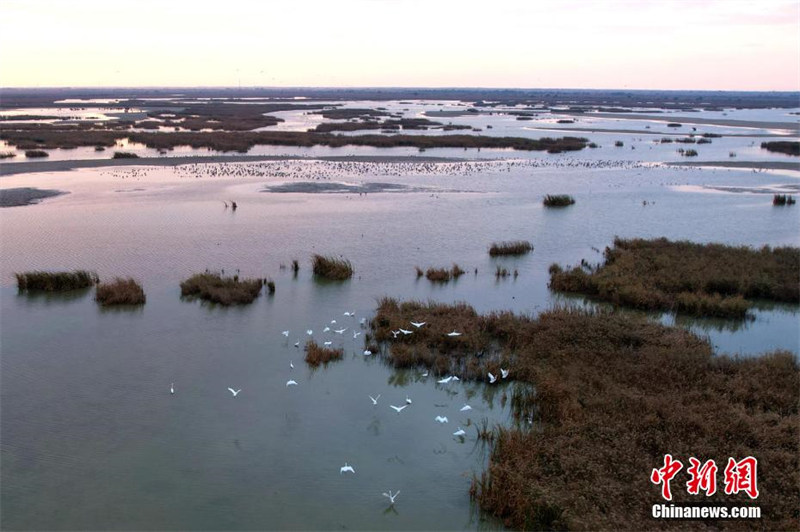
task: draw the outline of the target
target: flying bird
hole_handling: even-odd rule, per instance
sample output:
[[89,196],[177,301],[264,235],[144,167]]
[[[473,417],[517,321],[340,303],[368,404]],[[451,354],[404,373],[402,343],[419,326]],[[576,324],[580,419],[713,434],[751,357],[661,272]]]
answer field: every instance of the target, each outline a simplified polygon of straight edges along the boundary
[[425,322],[413,322],[412,320],[411,324],[416,328],[419,328],[427,323]]
[[228,389],[232,394],[235,397],[240,393],[241,389],[237,390],[235,390],[229,387]]
[[405,400],[407,405],[408,404],[412,404],[412,400],[408,397],[408,394]]
[[312,334],[313,336],[313,330],[310,329],[306,331],[307,335],[311,336]]
[[290,361],[290,368],[294,369],[294,366],[292,361]]
[[508,376],[510,371],[502,368],[500,370],[502,379],[506,379]]
[[325,327],[323,330],[323,332],[329,332],[331,330],[330,327]]
[[344,328],[335,330],[333,331],[337,334],[343,334],[347,329],[348,328]]
[[460,410],[461,411],[468,411],[472,409],[473,408],[469,405],[465,404]]
[[290,331],[288,330],[284,330],[283,332],[282,330],[282,335],[286,337],[288,337]]
[[393,495],[390,489],[388,493],[384,492],[382,495],[390,499],[390,505],[394,505],[395,501],[395,499],[400,492],[399,490],[395,493]]
[[437,416],[435,417],[435,421],[436,421],[443,424],[446,423],[448,423],[448,418],[445,416]]
[[460,336],[463,334],[459,332],[458,332],[454,330],[446,335],[449,337],[455,337]]
[[395,410],[398,414],[404,409],[408,406],[407,404],[400,407],[392,405],[390,405],[391,408]]
[[489,382],[491,383],[495,383],[497,379],[497,376],[496,376],[490,372],[488,374]]
[[295,386],[299,384],[294,380],[288,380],[286,383],[286,387],[291,386]]
[[368,356],[373,354],[372,351],[371,351],[367,349],[363,353],[364,356]]
[[461,428],[459,426],[457,431],[452,434],[455,436],[460,437],[465,435],[467,433]]
[[378,394],[376,398],[375,396],[374,398],[370,395],[369,397],[371,400],[373,404],[373,405],[377,405],[377,402],[381,395],[382,394]]
[[353,333],[353,339],[355,339],[363,333],[355,331]]
[[174,394],[174,383],[171,383],[170,388],[170,393],[173,394]]
[[406,335],[412,334],[413,331],[404,329],[403,328],[399,328],[399,331]]
[[355,317],[355,316],[354,312],[344,312],[343,315],[349,317]]
[[346,472],[355,473],[353,467],[348,465],[346,461],[344,466],[340,468],[340,474],[342,474]]
[[324,346],[328,346],[332,345],[332,341],[326,341],[325,343],[324,341]]
[[444,378],[441,379],[437,381],[440,384],[446,384],[450,382],[453,378],[451,375],[450,377]]

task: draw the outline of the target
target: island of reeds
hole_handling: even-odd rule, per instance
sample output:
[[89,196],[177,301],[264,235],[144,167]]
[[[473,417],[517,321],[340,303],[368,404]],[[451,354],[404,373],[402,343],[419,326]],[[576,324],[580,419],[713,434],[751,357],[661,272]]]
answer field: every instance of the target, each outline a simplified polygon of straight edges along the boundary
[[15,273],[19,292],[26,291],[41,291],[52,292],[65,291],[85,288],[95,285],[99,280],[97,274],[93,272],[82,270],[77,270],[69,272],[59,272],[37,271],[19,273]]
[[[429,267],[425,272],[425,276],[430,282],[446,283],[453,279],[457,279],[466,272],[461,267],[455,264],[450,268],[439,268]],[[422,270],[418,267],[416,267],[417,277],[422,277]]]
[[605,248],[605,263],[592,266],[585,262],[580,266],[565,270],[555,263],[550,269],[550,288],[557,291],[583,294],[618,305],[645,310],[675,311],[696,316],[711,316],[727,318],[744,318],[755,300],[760,299],[779,302],[800,303],[800,249],[793,247],[762,248],[734,247],[718,244],[700,244],[684,241],[673,242],[663,238],[651,240],[637,239],[627,240],[616,238],[613,248]]
[[[455,375],[488,383],[487,372],[499,375],[501,367],[510,373],[496,384],[502,401],[510,400],[515,426],[495,429],[490,437],[480,425],[471,436],[490,445],[489,467],[474,478],[470,494],[482,509],[502,519],[508,528],[524,530],[643,530],[652,529],[651,506],[662,501],[659,487],[650,482],[650,471],[661,466],[667,453],[689,466],[688,457],[715,460],[721,471],[729,458],[758,457],[759,500],[719,492],[711,498],[689,495],[683,487],[688,477],[683,469],[673,482],[674,503],[757,504],[763,509],[758,528],[781,530],[795,528],[800,499],[800,455],[796,452],[800,434],[800,367],[791,352],[775,352],[752,358],[737,358],[714,353],[709,341],[681,328],[666,326],[629,313],[557,308],[533,317],[504,312],[481,315],[465,303],[452,305],[382,299],[370,327],[375,340],[386,346],[384,360],[397,367],[425,367],[436,375]],[[390,332],[415,320],[427,322],[412,335],[394,337]],[[704,521],[712,528],[739,528],[741,521]],[[457,337],[446,336],[453,329],[464,333]]]
[[353,274],[353,269],[349,260],[332,256],[326,256],[315,254],[312,258],[312,270],[314,275],[325,279],[334,280],[345,280],[351,278]]
[[506,256],[510,255],[512,256],[525,254],[533,250],[533,246],[530,242],[521,240],[509,241],[495,242],[491,244],[489,251],[489,256]]
[[793,196],[785,194],[775,194],[773,197],[773,206],[780,206],[793,205],[797,202]]
[[326,365],[332,361],[340,360],[343,358],[344,352],[342,348],[333,348],[325,346],[319,346],[314,340],[308,340],[305,346],[305,359],[306,363],[313,367],[317,367],[322,364]]
[[197,298],[202,300],[226,306],[252,303],[258,297],[263,283],[263,279],[240,279],[236,276],[225,277],[220,273],[205,272],[201,274],[195,274],[180,284],[182,297]]
[[770,142],[761,142],[761,148],[773,152],[782,153],[795,156],[800,156],[800,141],[770,141]]
[[102,306],[131,305],[143,305],[146,301],[146,297],[143,289],[141,285],[131,278],[126,279],[118,278],[111,282],[97,284],[95,300]]
[[569,206],[575,203],[575,199],[569,195],[551,195],[547,194],[543,201],[543,205],[547,207],[564,207]]

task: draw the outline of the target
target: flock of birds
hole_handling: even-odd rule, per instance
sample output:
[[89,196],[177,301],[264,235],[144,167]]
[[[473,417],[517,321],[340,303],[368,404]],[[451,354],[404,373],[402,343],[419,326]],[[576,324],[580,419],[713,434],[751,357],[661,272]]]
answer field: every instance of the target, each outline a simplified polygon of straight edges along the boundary
[[[321,332],[343,335],[351,327],[343,327],[335,329],[330,328],[338,323],[334,318]],[[488,384],[494,384],[499,379],[507,379],[511,370],[501,368],[499,377],[488,371],[487,376]],[[412,399],[407,394],[403,403],[399,405],[390,404],[389,408],[399,414],[413,403]],[[460,380],[458,376],[451,375],[437,380],[437,384],[445,385]],[[356,474],[354,466],[346,462],[340,469],[340,474]],[[413,334],[415,330],[399,328],[395,331],[391,331],[396,339],[400,334],[407,335]],[[393,493],[390,489],[387,493],[381,494],[389,499],[392,508],[400,491]],[[451,434],[463,441],[466,431],[459,425],[456,431]],[[447,416],[437,415],[433,420],[440,424],[450,423]],[[411,321],[410,325],[416,329],[424,327],[428,323],[423,321]],[[373,406],[378,406],[381,393],[375,396],[367,395]],[[227,389],[234,399],[243,391],[229,386]],[[298,382],[294,379],[290,379],[286,381],[285,387],[299,386]],[[468,412],[472,410],[472,405],[464,404],[458,412]],[[445,335],[449,337],[458,337],[464,333],[454,330]],[[357,339],[362,333],[353,326],[353,340]],[[344,312],[343,316],[348,318],[355,319],[355,312]],[[366,318],[361,318],[358,323],[361,328],[365,328],[367,323]],[[171,381],[169,389],[171,395],[175,395],[175,383]],[[291,330],[284,330],[280,334],[285,338],[289,338]],[[308,337],[313,337],[314,333],[313,329],[308,329],[304,331]],[[370,350],[364,349],[363,356],[369,356],[374,355]],[[301,344],[299,338],[293,343],[294,347],[299,348]],[[322,345],[329,346],[333,343],[327,339]],[[295,369],[294,363],[290,359],[289,364],[290,369]],[[421,376],[428,377],[430,372],[424,371]]]

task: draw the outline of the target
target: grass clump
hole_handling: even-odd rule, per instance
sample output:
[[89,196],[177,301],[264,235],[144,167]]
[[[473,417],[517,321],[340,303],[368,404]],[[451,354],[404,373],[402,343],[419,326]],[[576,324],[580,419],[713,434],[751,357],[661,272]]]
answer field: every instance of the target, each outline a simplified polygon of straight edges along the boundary
[[550,267],[550,288],[557,291],[581,293],[618,305],[647,310],[677,311],[697,316],[712,316],[728,318],[744,318],[754,299],[765,299],[779,302],[800,303],[800,249],[792,247],[771,248],[766,246],[758,250],[746,247],[734,247],[718,244],[698,244],[685,241],[673,242],[663,238],[652,240],[635,239],[629,240],[615,239],[614,248],[605,250],[605,263],[592,268],[586,264],[565,271],[557,264]]
[[527,241],[519,240],[517,241],[505,241],[492,243],[489,252],[490,256],[523,255],[533,250],[533,245]]
[[341,360],[343,357],[343,349],[340,348],[336,349],[328,347],[320,346],[313,340],[309,340],[305,346],[305,350],[306,354],[305,359],[306,363],[313,367],[317,367],[322,364],[327,364],[332,361],[337,360]]
[[776,206],[795,205],[796,201],[793,196],[784,194],[775,194],[773,197],[773,205]]
[[[701,502],[684,489],[689,456],[714,460],[721,470],[729,457],[758,456],[759,505],[763,510],[759,528],[795,529],[800,498],[797,442],[800,437],[800,367],[791,352],[775,352],[751,359],[714,355],[709,341],[681,328],[670,327],[626,313],[555,308],[534,318],[502,311],[479,316],[470,305],[410,302],[383,299],[371,324],[375,337],[392,344],[391,364],[421,364],[437,373],[486,380],[486,372],[498,367],[508,368],[515,382],[508,387],[515,426],[490,430],[485,423],[477,428],[479,439],[492,444],[487,469],[474,479],[470,493],[480,507],[503,520],[507,528],[525,530],[645,530],[653,528],[650,507],[660,500],[660,488],[649,481],[649,471],[663,465],[664,454],[670,453],[685,466],[671,484],[675,504]],[[427,325],[401,340],[392,340],[391,330],[411,320],[427,321]],[[719,489],[713,504],[742,504],[742,495],[726,495]],[[740,528],[741,522],[724,520],[707,522],[711,528]],[[453,328],[465,333],[456,339],[445,336]]]
[[126,305],[143,305],[146,301],[146,297],[143,288],[132,278],[125,279],[117,278],[113,282],[105,283],[101,283],[97,286],[95,299],[101,306]]
[[25,153],[26,158],[40,158],[49,157],[49,155],[46,151],[42,150],[30,149],[32,150],[26,150]]
[[313,271],[314,275],[331,280],[345,280],[351,278],[353,274],[353,269],[350,261],[342,258],[338,258],[331,256],[324,256],[316,254],[312,257]]
[[115,159],[124,159],[139,158],[139,157],[136,153],[127,152],[115,151],[112,158]]
[[800,156],[800,141],[770,141],[770,142],[761,142],[761,148],[773,152],[782,153],[795,156]]
[[98,278],[96,273],[83,270],[76,270],[71,272],[56,272],[36,271],[19,273],[15,273],[16,278],[19,291],[42,291],[53,292],[73,290],[90,287],[98,282]]
[[226,306],[251,303],[259,296],[262,286],[262,279],[248,279],[240,280],[238,276],[224,277],[220,274],[207,272],[200,274],[196,274],[181,283],[181,295],[185,297],[196,298]]
[[12,158],[16,156],[16,153],[12,152],[0,152],[0,159],[3,159]]
[[[426,270],[425,275],[427,279],[433,282],[439,282],[444,283],[448,282],[452,279],[456,279],[466,272],[461,267],[455,264],[450,269],[442,268],[436,268],[430,267]],[[421,270],[417,269],[418,277]]]
[[571,205],[575,203],[575,199],[569,195],[551,195],[547,194],[543,201],[543,205],[547,207],[563,207]]

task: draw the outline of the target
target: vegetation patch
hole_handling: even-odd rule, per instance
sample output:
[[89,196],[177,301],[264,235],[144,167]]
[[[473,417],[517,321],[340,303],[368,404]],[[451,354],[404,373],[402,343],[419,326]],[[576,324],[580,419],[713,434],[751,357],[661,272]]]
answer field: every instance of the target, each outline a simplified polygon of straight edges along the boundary
[[[480,316],[469,305],[410,302],[383,299],[370,325],[374,337],[391,346],[384,360],[395,366],[422,365],[438,375],[454,374],[487,382],[487,373],[506,369],[516,382],[504,388],[501,400],[510,400],[517,425],[493,430],[493,438],[483,437],[491,446],[488,468],[472,482],[471,495],[483,509],[504,520],[506,527],[523,530],[645,530],[653,528],[651,506],[661,501],[660,487],[650,482],[650,471],[662,466],[667,452],[685,465],[671,485],[675,504],[707,503],[742,506],[750,502],[746,495],[726,495],[722,489],[722,472],[729,457],[757,456],[762,528],[795,529],[800,500],[797,443],[799,437],[800,367],[790,352],[775,352],[754,359],[713,355],[710,343],[683,329],[665,326],[625,313],[557,308],[533,318],[504,311]],[[689,495],[685,488],[689,456],[717,463],[719,491],[713,496]],[[413,334],[394,339],[391,332],[411,321],[428,322]],[[703,522],[711,528],[741,528],[741,521],[724,520]],[[447,337],[455,328],[462,336]]]
[[15,273],[16,278],[19,291],[42,291],[53,292],[73,290],[90,287],[99,281],[98,277],[96,273],[83,270],[76,270],[71,272],[58,272],[36,271],[19,273]]
[[794,205],[797,202],[793,196],[784,194],[775,194],[773,197],[773,205],[776,206]]
[[259,279],[246,279],[240,280],[238,276],[226,277],[219,273],[206,272],[201,274],[195,274],[180,284],[182,297],[197,298],[214,303],[226,306],[252,303],[260,293],[263,281]]
[[343,349],[339,348],[335,349],[330,347],[320,346],[313,340],[309,340],[305,346],[305,359],[306,363],[313,367],[317,367],[322,364],[327,365],[329,362],[342,359],[344,354]]
[[489,252],[490,256],[522,255],[528,253],[534,249],[532,244],[527,241],[520,240],[516,241],[505,241],[492,243]]
[[26,158],[40,158],[49,157],[49,155],[46,151],[33,149],[34,150],[26,150],[25,153]]
[[768,150],[768,151],[782,153],[795,156],[800,156],[800,141],[770,141],[770,142],[761,142],[761,148]]
[[112,159],[123,159],[140,158],[137,154],[129,152],[124,152],[116,151],[113,155]]
[[575,203],[575,201],[573,197],[569,195],[546,195],[543,201],[543,205],[547,207],[564,207],[569,206]]
[[102,306],[127,305],[141,305],[145,303],[146,299],[144,291],[141,285],[131,278],[126,279],[118,278],[112,282],[106,283],[101,283],[97,285],[95,300]]
[[[444,268],[436,268],[430,267],[426,270],[425,275],[427,279],[433,282],[437,282],[446,283],[453,279],[456,279],[466,272],[456,264],[453,264],[452,268],[448,269]],[[417,275],[419,278],[421,270],[417,267]]]
[[550,288],[562,292],[581,293],[617,305],[646,310],[675,311],[697,316],[713,316],[729,318],[744,318],[754,299],[761,299],[790,303],[800,303],[800,249],[795,247],[762,248],[734,247],[718,244],[698,244],[685,241],[672,242],[666,239],[645,240],[641,239],[624,240],[619,238],[614,240],[614,247],[605,249],[605,263],[594,266],[584,262],[581,266],[566,270],[555,264],[550,267]]
[[326,279],[335,280],[345,280],[351,278],[353,274],[353,269],[349,260],[343,258],[339,258],[331,256],[323,256],[316,253],[312,258],[312,266],[313,274]]

